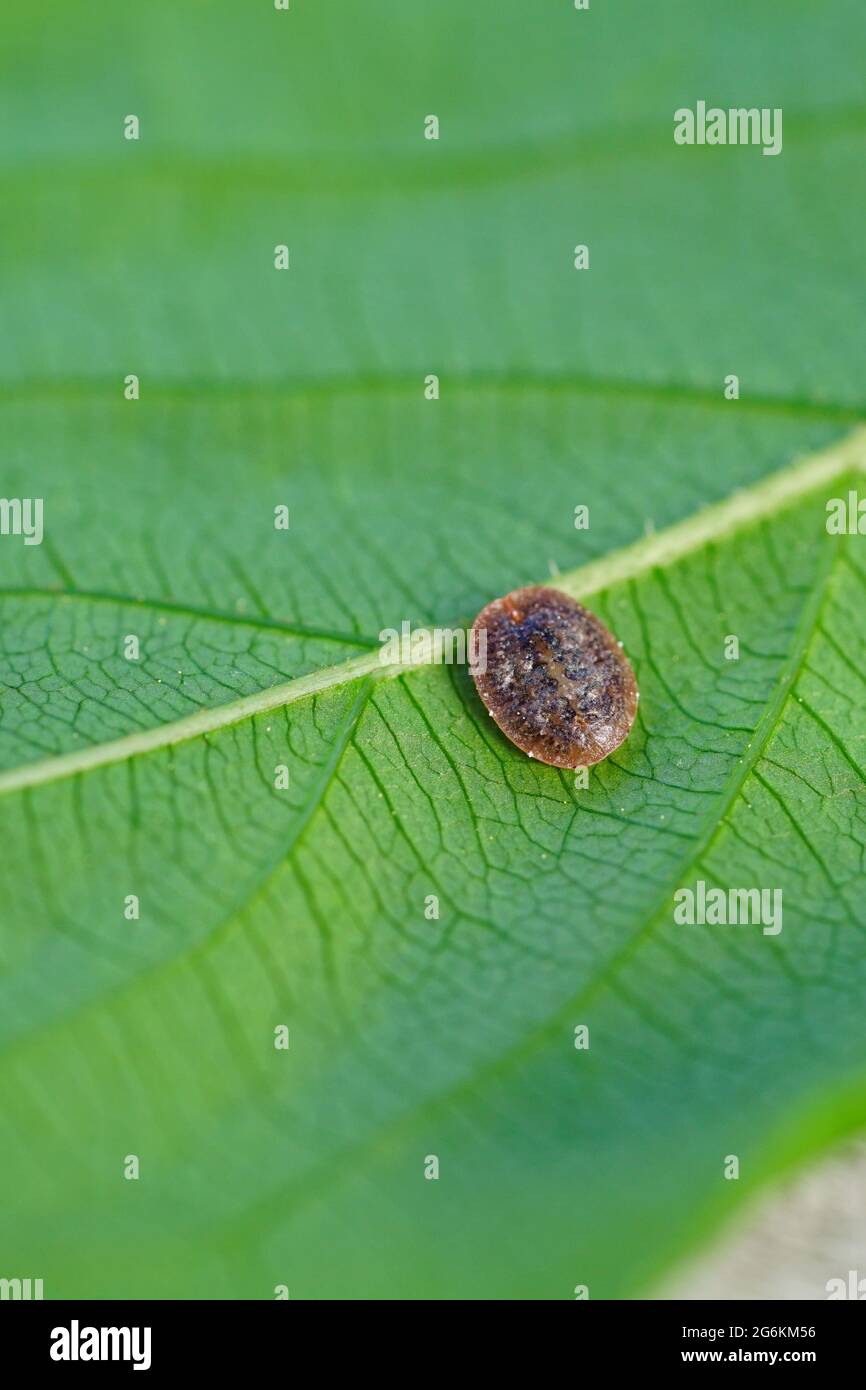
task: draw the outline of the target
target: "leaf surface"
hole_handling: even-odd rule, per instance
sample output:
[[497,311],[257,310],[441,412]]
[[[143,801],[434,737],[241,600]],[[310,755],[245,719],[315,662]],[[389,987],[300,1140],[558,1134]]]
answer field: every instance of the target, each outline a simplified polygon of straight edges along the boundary
[[[141,10],[82,3],[57,27],[46,4],[6,7],[3,264],[13,263],[0,353],[3,495],[45,498],[45,543],[0,538],[0,1144],[4,1269],[45,1278],[47,1296],[267,1297],[285,1283],[295,1297],[571,1297],[639,1294],[777,1172],[863,1121],[864,557],[862,537],[827,536],[825,501],[863,483],[863,436],[841,442],[862,406],[862,317],[850,286],[862,279],[863,123],[857,53],[860,7],[727,6],[724,18],[626,3],[582,15],[560,5],[294,5],[287,15],[221,3],[182,11],[162,0]],[[594,608],[625,644],[642,692],[630,740],[577,791],[570,776],[529,762],[493,728],[462,669],[431,664],[382,675],[377,636],[385,626],[466,622],[490,597],[551,576]],[[785,107],[785,151],[676,149],[670,136],[673,109],[700,96]],[[783,890],[784,928],[676,926],[673,892],[696,882]],[[431,149],[420,134],[426,112],[439,111],[444,137]],[[119,136],[128,110],[143,119],[137,147]],[[592,245],[591,271],[571,268],[575,242]],[[291,244],[291,271],[273,271],[273,245]],[[126,373],[140,374],[141,400],[122,399]],[[729,371],[741,375],[741,400],[721,394]],[[440,374],[441,400],[424,400],[427,373]],[[140,1181],[123,1180],[126,1155],[140,1157]],[[740,1157],[740,1181],[722,1178],[728,1154]],[[139,661],[123,659],[125,635],[140,638]],[[273,529],[278,504],[290,506],[290,531]],[[590,529],[574,530],[575,505],[590,507]],[[576,1025],[590,1027],[589,1051],[574,1049]],[[740,660],[723,659],[727,635],[739,636]]]

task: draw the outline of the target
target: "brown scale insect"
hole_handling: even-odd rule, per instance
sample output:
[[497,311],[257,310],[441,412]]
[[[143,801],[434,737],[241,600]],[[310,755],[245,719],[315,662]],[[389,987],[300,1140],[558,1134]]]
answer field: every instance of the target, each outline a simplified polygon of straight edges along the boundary
[[475,655],[470,667],[480,698],[504,734],[530,756],[555,767],[574,768],[596,764],[615,750],[626,739],[635,717],[639,697],[633,670],[619,643],[598,618],[566,594],[546,586],[528,586],[487,604],[474,620],[472,650]]

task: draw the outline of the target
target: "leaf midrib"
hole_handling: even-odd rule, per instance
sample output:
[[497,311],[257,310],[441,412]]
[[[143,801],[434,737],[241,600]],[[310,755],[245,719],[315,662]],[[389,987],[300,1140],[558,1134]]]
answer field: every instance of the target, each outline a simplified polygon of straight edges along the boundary
[[[599,993],[612,982],[669,911],[673,893],[688,877],[690,870],[698,866],[726,824],[730,812],[772,738],[782,711],[791,697],[819,629],[821,615],[828,600],[832,571],[840,552],[827,537],[823,567],[808,602],[804,606],[784,668],[780,673],[776,691],[755,729],[749,747],[722,794],[705,819],[705,825],[638,928],[586,984],[503,1053],[476,1068],[453,1085],[422,1102],[375,1133],[327,1158],[323,1163],[245,1208],[241,1217],[222,1232],[218,1243],[231,1244],[242,1228],[247,1238],[251,1225],[272,1225],[276,1208],[288,1217],[307,1201],[322,1195],[332,1180],[339,1184],[348,1172],[357,1173],[359,1164],[368,1156],[406,1138],[421,1118],[428,1127],[431,1119],[443,1115],[542,1050],[556,1034],[566,1032],[575,1017],[583,1017]],[[667,1260],[656,1263],[657,1276],[669,1265]]]
[[[448,1112],[487,1079],[496,1080],[544,1049],[548,1040],[610,983],[651,932],[668,905],[672,889],[667,887],[632,936],[588,983],[501,1054],[473,1069],[471,1075],[435,1094],[354,1145],[328,1157],[306,1173],[269,1192],[223,1228],[213,1241],[223,1249],[246,1239],[258,1222],[272,1227],[277,1212],[287,1216],[343,1178],[347,1169],[356,1172],[358,1163],[397,1144],[420,1120]],[[670,528],[549,582],[581,597],[670,564],[705,545],[756,524],[808,494],[866,471],[866,433],[864,429],[836,446]],[[676,882],[703,857],[726,823],[726,817],[771,738],[809,652],[828,593],[828,578],[840,551],[827,536],[825,567],[800,617],[792,647],[774,695],[757,724],[750,747],[705,823],[705,829],[677,868]],[[272,699],[269,708],[369,675],[395,676],[421,661],[379,670],[377,652],[290,682],[261,695]],[[300,834],[306,832],[341,756],[334,754],[318,787],[316,804],[303,819]],[[26,773],[41,767],[72,776],[66,757],[22,769]],[[177,731],[189,721],[178,721],[150,734]],[[119,740],[94,751],[120,750],[130,740]],[[222,714],[245,701],[201,714]],[[705,1218],[709,1230],[719,1224],[713,1214]],[[669,1266],[668,1258],[656,1265],[656,1274]],[[8,774],[0,780],[0,791],[7,790]],[[129,984],[133,989],[141,984],[141,978]]]
[[[545,582],[577,598],[584,598],[659,567],[667,567],[690,553],[754,525],[822,487],[828,487],[854,473],[866,472],[866,427],[827,450],[779,472],[678,523],[607,556]],[[442,641],[435,635],[459,625],[455,624],[420,631],[415,658],[386,665],[380,660],[381,648],[224,704],[198,710],[191,715],[104,743],[21,766],[0,774],[0,795],[40,786],[186,742],[362,678],[389,679],[420,666],[434,663]]]

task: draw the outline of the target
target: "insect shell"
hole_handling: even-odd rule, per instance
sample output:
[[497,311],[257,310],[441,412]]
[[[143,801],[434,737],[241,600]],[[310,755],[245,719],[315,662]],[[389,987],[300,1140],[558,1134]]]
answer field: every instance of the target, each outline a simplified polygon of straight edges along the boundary
[[503,733],[529,756],[559,768],[587,767],[602,760],[622,744],[633,725],[639,696],[633,670],[620,645],[599,619],[563,592],[544,586],[532,586],[516,590],[486,605],[474,620],[471,651],[485,653],[483,661],[476,654],[470,668],[481,700]]

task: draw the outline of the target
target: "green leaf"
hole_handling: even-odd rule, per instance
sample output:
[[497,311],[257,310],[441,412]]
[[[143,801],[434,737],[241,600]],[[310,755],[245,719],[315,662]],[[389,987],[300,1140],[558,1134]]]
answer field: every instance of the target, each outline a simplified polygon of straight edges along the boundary
[[[0,354],[3,495],[45,498],[44,544],[0,536],[0,1174],[6,1194],[0,1275],[43,1277],[47,1296],[270,1297],[284,1283],[295,1297],[562,1297],[642,1294],[766,1182],[866,1119],[863,1041],[865,560],[861,537],[827,535],[825,502],[863,484],[864,436],[839,441],[859,414],[863,174],[857,5],[835,5],[835,27],[810,6],[733,4],[722,17],[677,4],[667,29],[644,3],[589,10],[512,3],[366,4],[111,8],[92,0],[57,21],[47,4],[8,5],[3,63],[4,264],[15,263]],[[632,737],[577,790],[571,776],[532,763],[499,736],[460,666],[380,667],[380,629],[466,621],[491,597],[550,576],[609,622],[636,666],[642,705]],[[785,150],[675,148],[672,111],[698,98],[785,107]],[[784,928],[676,925],[673,892],[696,883],[783,890]],[[591,270],[572,269],[574,243],[591,244]],[[126,113],[140,114],[142,140],[122,140]],[[423,141],[426,113],[440,115],[441,141]],[[276,243],[291,246],[290,271],[273,270]],[[723,399],[727,373],[740,375],[741,399]],[[141,400],[123,399],[129,372],[140,376]],[[589,506],[590,529],[574,530],[575,505]],[[290,531],[273,528],[277,505],[290,507]],[[423,397],[428,373],[440,376],[440,400]],[[728,1154],[740,1157],[740,1180],[723,1179]]]

